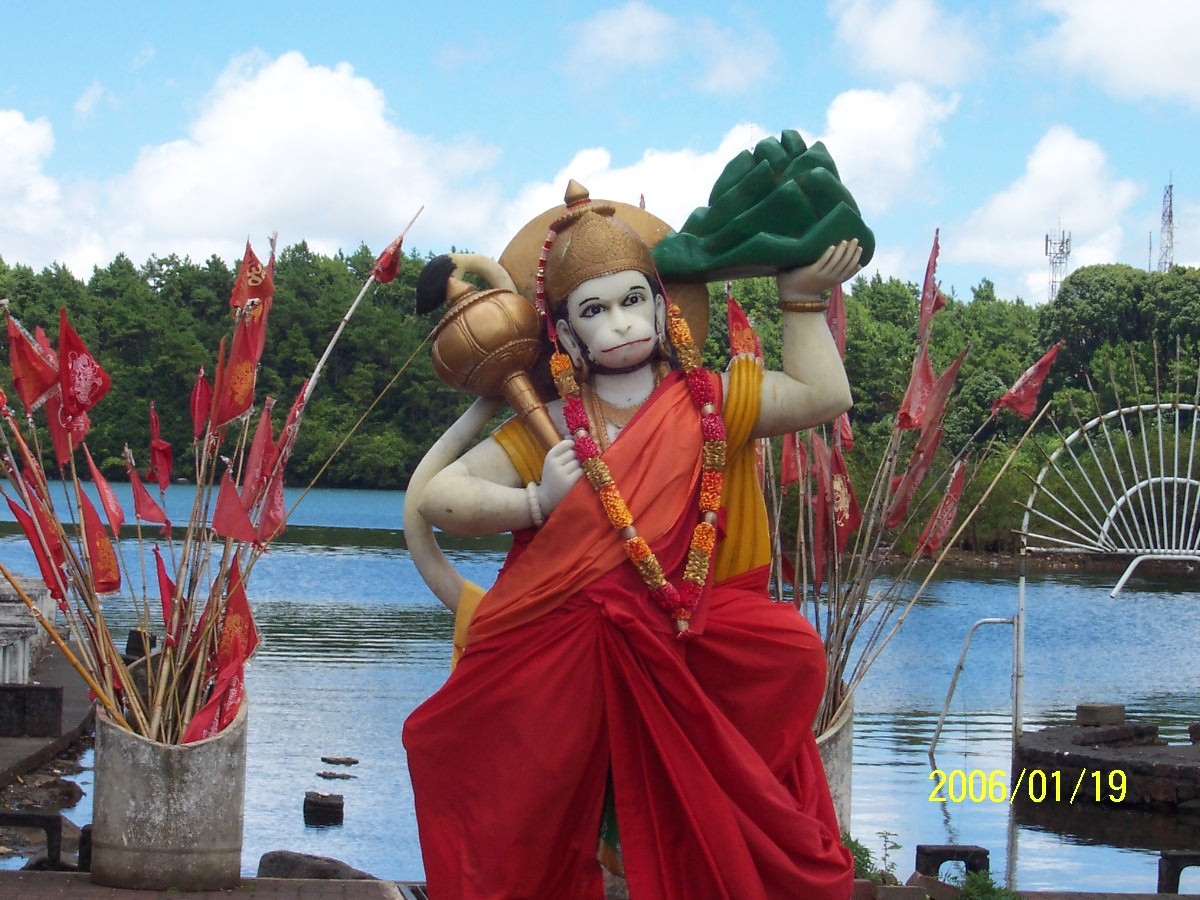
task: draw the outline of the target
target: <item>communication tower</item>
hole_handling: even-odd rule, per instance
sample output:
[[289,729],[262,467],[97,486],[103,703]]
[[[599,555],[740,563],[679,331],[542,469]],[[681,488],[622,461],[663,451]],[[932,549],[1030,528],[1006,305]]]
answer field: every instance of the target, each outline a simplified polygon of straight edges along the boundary
[[1055,231],[1047,234],[1045,238],[1045,253],[1049,260],[1049,301],[1053,302],[1056,297],[1061,283],[1066,274],[1071,248],[1071,236],[1070,232]]
[[1168,272],[1174,263],[1173,252],[1174,224],[1173,211],[1173,181],[1165,186],[1162,203],[1162,213],[1160,243],[1160,249],[1158,267],[1159,272]]

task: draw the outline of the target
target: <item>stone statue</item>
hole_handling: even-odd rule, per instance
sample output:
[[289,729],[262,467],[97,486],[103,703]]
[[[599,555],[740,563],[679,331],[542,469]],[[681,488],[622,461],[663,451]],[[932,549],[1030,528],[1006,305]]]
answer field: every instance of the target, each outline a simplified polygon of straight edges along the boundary
[[[460,451],[499,405],[481,399],[440,439],[415,473],[406,504],[406,533],[414,559],[435,592],[456,614],[456,666],[446,684],[412,714],[404,729],[430,895],[437,898],[602,898],[601,863],[626,875],[632,897],[849,897],[854,866],[840,838],[811,726],[824,684],[824,654],[818,635],[794,607],[769,599],[767,520],[755,472],[755,439],[822,424],[849,408],[852,398],[819,295],[858,271],[861,253],[857,239],[830,245],[816,262],[778,274],[784,350],[783,372],[765,371],[753,357],[737,357],[720,376],[702,369],[699,348],[707,321],[707,297],[659,281],[650,246],[667,229],[624,205],[594,201],[573,181],[564,205],[541,218],[537,264],[519,271],[473,257],[454,261],[496,286],[487,292],[436,274],[453,306],[443,321],[434,363],[443,378],[484,395],[504,394],[520,413],[465,454]],[[437,549],[429,525],[464,536],[514,532],[513,549],[494,586],[486,592],[456,574]],[[546,362],[559,398],[542,403],[538,367]]]

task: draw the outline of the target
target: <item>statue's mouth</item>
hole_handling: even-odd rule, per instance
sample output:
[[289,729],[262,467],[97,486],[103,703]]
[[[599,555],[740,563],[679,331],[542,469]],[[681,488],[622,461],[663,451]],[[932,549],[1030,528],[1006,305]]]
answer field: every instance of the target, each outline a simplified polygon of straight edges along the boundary
[[643,343],[649,342],[652,338],[648,337],[645,338],[627,342],[619,345],[602,350],[603,353],[610,353],[625,347],[634,346]]

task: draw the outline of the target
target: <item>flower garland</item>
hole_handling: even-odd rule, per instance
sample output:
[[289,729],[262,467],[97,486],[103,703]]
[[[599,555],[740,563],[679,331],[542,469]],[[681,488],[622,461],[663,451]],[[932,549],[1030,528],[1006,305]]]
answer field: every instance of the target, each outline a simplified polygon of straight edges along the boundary
[[682,365],[693,402],[701,417],[701,431],[703,439],[701,481],[699,499],[700,521],[693,530],[682,582],[678,588],[667,580],[660,564],[647,542],[638,535],[632,516],[589,429],[589,422],[571,360],[557,348],[550,361],[550,369],[560,396],[565,402],[564,414],[568,429],[574,438],[576,455],[589,482],[598,494],[608,519],[624,540],[624,550],[649,589],[651,598],[674,620],[678,638],[689,637],[689,624],[709,577],[712,555],[715,549],[717,513],[721,499],[726,452],[726,432],[724,422],[716,410],[716,399],[711,377],[703,367],[687,323],[676,305],[668,301],[667,331]]

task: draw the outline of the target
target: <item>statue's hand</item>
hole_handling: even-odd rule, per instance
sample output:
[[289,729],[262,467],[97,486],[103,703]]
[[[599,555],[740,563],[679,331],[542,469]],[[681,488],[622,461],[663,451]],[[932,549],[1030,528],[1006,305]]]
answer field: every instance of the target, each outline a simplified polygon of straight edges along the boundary
[[544,515],[548,517],[570,490],[584,476],[584,471],[575,454],[574,441],[569,438],[561,441],[548,452],[543,465],[542,479],[537,488],[538,500]]
[[777,287],[780,300],[795,300],[816,298],[824,291],[847,280],[860,270],[859,260],[863,251],[856,238],[829,247],[816,263],[779,273],[777,277]]

